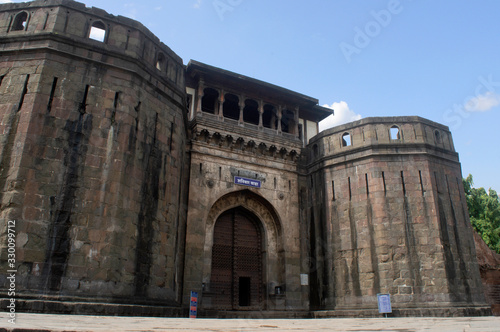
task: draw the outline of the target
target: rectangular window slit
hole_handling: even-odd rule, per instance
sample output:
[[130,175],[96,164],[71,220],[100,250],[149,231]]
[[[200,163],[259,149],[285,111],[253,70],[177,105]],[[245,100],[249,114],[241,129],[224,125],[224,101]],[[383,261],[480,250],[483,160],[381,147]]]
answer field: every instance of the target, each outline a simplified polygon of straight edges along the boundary
[[365,177],[366,191],[366,195],[369,196],[369,186],[367,173],[365,173]]
[[385,178],[385,174],[383,171],[382,173],[382,177],[383,183],[384,193],[385,197],[387,193],[386,184]]
[[351,185],[351,181],[349,176],[348,179],[348,183],[349,195],[349,199],[351,202],[352,196]]
[[405,186],[404,175],[403,171],[401,171],[401,174],[402,186],[403,193],[406,197],[406,190]]
[[115,94],[114,103],[114,108],[116,109],[118,105],[119,97],[120,92],[116,92]]
[[52,85],[49,99],[47,107],[47,111],[49,114],[51,110],[54,97],[57,84],[58,78],[56,77],[54,77]]
[[274,178],[274,189],[277,189],[277,180],[278,179]]
[[332,200],[334,201],[336,200],[335,191],[334,181],[332,181]]
[[46,29],[49,16],[49,13],[46,13],[46,16],[45,21],[43,26],[43,30],[44,30]]
[[421,191],[423,197],[425,192],[423,185],[422,175],[420,169],[419,171],[419,175],[421,190]]
[[19,102],[17,111],[19,112],[23,104],[26,93],[27,95],[28,89],[28,84],[30,76],[29,73],[27,76],[26,74],[26,79],[24,85],[20,100]]
[[201,162],[199,165],[199,173],[202,174],[203,170],[203,165]]
[[289,180],[289,191],[291,191],[291,180]]
[[435,180],[437,193],[440,193],[439,185],[438,181],[437,174],[438,173],[434,172],[434,176]]
[[175,123],[171,122],[170,132],[169,147],[169,151],[172,151],[173,140],[174,130],[174,124]]
[[1,75],[0,78],[0,87],[1,85],[3,80],[5,76],[6,75]]
[[219,167],[219,181],[221,179],[222,173],[222,169],[223,168]]
[[89,90],[90,86],[91,85],[86,85],[83,98],[82,101],[80,105],[80,109],[79,109],[81,113],[85,113],[87,104],[86,105]]

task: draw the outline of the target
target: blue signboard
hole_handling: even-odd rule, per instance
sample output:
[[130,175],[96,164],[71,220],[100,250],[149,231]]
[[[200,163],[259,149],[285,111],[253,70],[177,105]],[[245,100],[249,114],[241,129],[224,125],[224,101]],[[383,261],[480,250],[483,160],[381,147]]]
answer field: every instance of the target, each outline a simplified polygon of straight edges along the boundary
[[235,176],[234,179],[234,183],[237,184],[248,186],[256,188],[261,188],[261,181],[253,179],[249,179],[241,177]]
[[391,305],[390,294],[377,294],[378,304],[379,313],[392,313],[392,309]]
[[190,318],[196,318],[197,316],[198,298],[198,294],[197,292],[191,291],[190,302]]

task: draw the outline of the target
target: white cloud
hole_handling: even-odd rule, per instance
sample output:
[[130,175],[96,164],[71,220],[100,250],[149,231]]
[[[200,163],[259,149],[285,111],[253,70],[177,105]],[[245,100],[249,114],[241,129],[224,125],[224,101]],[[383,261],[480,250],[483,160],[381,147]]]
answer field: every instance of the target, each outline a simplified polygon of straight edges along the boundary
[[465,105],[465,110],[471,112],[483,112],[488,111],[500,104],[500,95],[490,91],[489,91],[484,94],[479,95],[468,100]]
[[201,7],[202,1],[203,0],[197,0],[196,3],[193,4],[193,8],[198,9]]
[[12,0],[0,0],[0,4],[8,3],[12,3]]
[[363,117],[359,114],[356,114],[353,110],[349,109],[348,104],[344,101],[339,102],[335,102],[331,105],[324,105],[324,107],[330,108],[334,110],[334,114],[328,117],[319,123],[319,130],[322,131],[329,128],[347,123],[361,119]]

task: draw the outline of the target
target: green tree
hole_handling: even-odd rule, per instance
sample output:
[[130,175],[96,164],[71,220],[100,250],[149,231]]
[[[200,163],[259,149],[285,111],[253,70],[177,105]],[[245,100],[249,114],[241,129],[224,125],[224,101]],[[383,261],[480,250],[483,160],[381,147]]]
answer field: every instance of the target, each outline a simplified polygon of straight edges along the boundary
[[489,247],[498,253],[500,253],[500,201],[497,192],[490,188],[487,193],[484,188],[473,188],[473,178],[470,173],[463,181],[464,187],[471,224]]

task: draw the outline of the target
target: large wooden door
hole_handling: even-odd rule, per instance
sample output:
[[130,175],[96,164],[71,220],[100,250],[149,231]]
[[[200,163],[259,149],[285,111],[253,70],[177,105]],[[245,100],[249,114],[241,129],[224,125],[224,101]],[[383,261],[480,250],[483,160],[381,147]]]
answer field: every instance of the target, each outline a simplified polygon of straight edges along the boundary
[[226,212],[219,217],[215,225],[212,253],[211,290],[214,294],[213,303],[214,308],[225,310],[261,310],[262,296],[262,239],[261,232],[256,223],[257,221],[254,216],[242,209],[233,209]]

